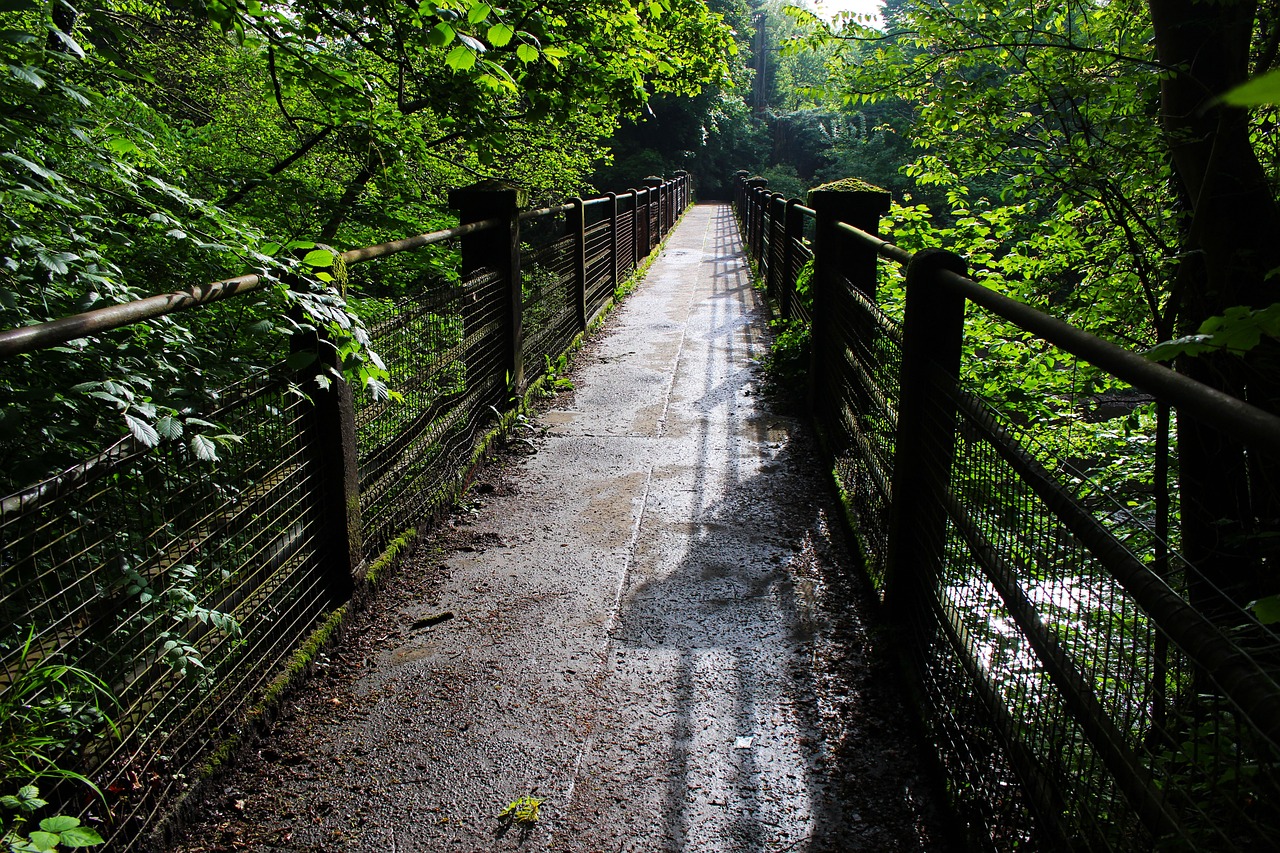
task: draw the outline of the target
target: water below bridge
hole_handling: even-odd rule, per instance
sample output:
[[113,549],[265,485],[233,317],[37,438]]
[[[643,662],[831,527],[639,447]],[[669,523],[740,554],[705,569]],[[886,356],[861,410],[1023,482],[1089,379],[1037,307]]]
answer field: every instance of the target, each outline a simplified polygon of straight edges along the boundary
[[[177,847],[183,850],[431,850],[696,851],[899,851],[948,849],[884,650],[837,521],[838,513],[806,427],[777,395],[764,393],[756,362],[765,352],[765,313],[752,283],[729,206],[691,207],[638,289],[576,359],[573,392],[564,392],[519,430],[508,451],[481,472],[461,510],[420,546],[287,706],[272,730],[212,787]],[[523,795],[541,799],[536,823],[499,819],[500,811]]]

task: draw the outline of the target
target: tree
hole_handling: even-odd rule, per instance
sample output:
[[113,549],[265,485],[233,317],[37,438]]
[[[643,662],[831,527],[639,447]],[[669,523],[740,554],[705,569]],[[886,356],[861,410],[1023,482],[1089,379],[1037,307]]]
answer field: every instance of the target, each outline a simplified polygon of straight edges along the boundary
[[[1277,20],[1251,3],[1200,3],[1192,0],[1048,3],[1037,0],[931,0],[886,3],[884,33],[855,25],[816,31],[820,43],[840,43],[844,94],[858,104],[898,96],[919,109],[912,132],[920,153],[908,171],[918,184],[945,188],[958,228],[976,229],[975,271],[991,283],[1108,337],[1139,348],[1200,329],[1233,309],[1251,316],[1275,301],[1266,275],[1277,266],[1273,112],[1251,115],[1218,102],[1221,93],[1276,62]],[[1280,523],[1273,466],[1219,438],[1212,427],[1179,418],[1182,548],[1203,575],[1243,606],[1280,585],[1264,534]],[[1180,358],[1177,369],[1274,412],[1280,403],[1274,341],[1239,353],[1202,352]]]
[[[0,324],[24,325],[246,271],[262,272],[274,283],[261,300],[241,302],[239,309],[178,316],[0,364],[6,404],[0,417],[0,459],[10,488],[49,474],[127,431],[146,443],[208,431],[195,422],[204,394],[247,366],[271,364],[292,327],[285,308],[300,301],[346,354],[348,375],[378,394],[381,368],[361,351],[367,340],[357,318],[293,254],[316,252],[315,241],[343,247],[430,230],[447,220],[443,190],[487,176],[515,177],[546,202],[577,192],[620,116],[636,112],[654,94],[691,94],[722,77],[731,38],[721,19],[698,0],[516,2],[499,7],[474,0],[417,3],[343,2],[262,3],[257,0],[182,0],[166,4],[117,0],[11,0],[0,11],[0,217]],[[48,373],[57,372],[72,390],[49,388]],[[283,285],[287,274],[311,282],[301,290]]]

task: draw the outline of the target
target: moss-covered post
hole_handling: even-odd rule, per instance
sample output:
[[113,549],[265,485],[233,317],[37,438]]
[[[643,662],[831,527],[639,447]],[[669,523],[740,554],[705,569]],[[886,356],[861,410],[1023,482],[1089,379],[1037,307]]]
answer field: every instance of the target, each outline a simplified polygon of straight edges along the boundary
[[733,178],[734,203],[735,211],[742,226],[745,230],[746,224],[746,213],[745,182],[751,173],[746,170],[739,170],[734,173]]
[[857,289],[874,302],[877,260],[875,249],[841,236],[836,227],[843,222],[872,234],[878,234],[879,218],[889,207],[891,194],[860,180],[846,179],[811,189],[808,194],[808,206],[815,211],[814,270],[810,288],[812,303],[810,402],[815,417],[825,428],[834,414],[826,403],[840,398],[839,390],[833,387],[835,373],[827,367],[843,353],[843,343],[837,340],[838,330],[834,324],[836,303],[834,297],[845,278]]
[[[505,398],[496,402],[504,404],[511,395],[520,396],[524,390],[523,361],[522,307],[523,297],[520,258],[520,226],[519,213],[525,202],[525,191],[500,181],[483,181],[449,193],[449,204],[458,211],[460,224],[496,219],[500,225],[464,236],[461,240],[461,275],[464,282],[482,270],[495,272],[502,283],[503,305],[490,307],[479,305],[464,313],[464,336],[471,333],[473,324],[488,316],[497,316],[501,324],[503,353],[498,369],[505,372]],[[489,377],[472,375],[469,368],[467,378],[469,391],[477,383],[484,383]]]

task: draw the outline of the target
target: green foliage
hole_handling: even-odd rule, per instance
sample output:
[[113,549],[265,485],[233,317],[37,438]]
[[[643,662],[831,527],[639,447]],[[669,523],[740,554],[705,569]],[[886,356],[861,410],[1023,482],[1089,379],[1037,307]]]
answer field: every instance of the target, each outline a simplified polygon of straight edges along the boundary
[[811,329],[804,321],[775,319],[769,323],[773,336],[764,366],[771,381],[780,388],[793,388],[803,383],[808,374],[811,349]]
[[[376,396],[385,392],[386,374],[358,318],[328,285],[342,283],[328,246],[362,245],[449,225],[442,192],[491,171],[524,184],[540,202],[575,193],[619,117],[639,111],[650,97],[689,95],[722,77],[732,41],[719,17],[694,0],[663,0],[634,7],[606,2],[493,6],[469,0],[390,7],[351,2],[280,5],[192,0],[168,4],[92,0],[74,7],[23,1],[0,10],[0,95],[8,107],[0,121],[0,326],[20,326],[250,271],[268,282],[258,297],[85,338],[1,363],[0,492],[6,493],[60,471],[125,434],[145,446],[182,441],[194,460],[212,463],[236,441],[231,432],[200,419],[216,390],[283,357],[288,335],[322,330],[338,351],[346,377]],[[448,266],[447,252],[430,249],[361,271],[361,284],[377,295]],[[63,377],[56,389],[43,379]]]
[[114,703],[111,693],[101,679],[81,669],[56,662],[56,654],[50,654],[37,643],[37,631],[29,630],[18,654],[24,666],[0,694],[0,783],[11,784],[47,777],[76,780],[94,788],[89,780],[59,763],[80,738],[106,729],[115,732],[114,725],[102,707]]
[[40,798],[38,788],[32,784],[21,788],[17,794],[0,797],[0,807],[11,814],[3,821],[0,841],[10,853],[44,853],[62,848],[93,847],[105,842],[93,828],[82,826],[78,818],[62,815],[57,815],[41,819],[36,830],[26,830],[25,826],[34,812],[49,804]]
[[545,369],[544,375],[545,379],[543,386],[545,396],[552,397],[563,391],[570,391],[574,389],[574,382],[563,374],[567,372],[568,353],[562,353],[553,364],[549,355],[544,355]]

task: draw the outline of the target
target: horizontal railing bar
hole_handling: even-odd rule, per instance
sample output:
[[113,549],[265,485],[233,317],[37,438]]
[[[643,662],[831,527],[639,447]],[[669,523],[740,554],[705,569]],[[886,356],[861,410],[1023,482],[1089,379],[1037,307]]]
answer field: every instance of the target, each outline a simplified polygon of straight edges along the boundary
[[500,219],[489,219],[385,243],[346,251],[339,254],[338,258],[346,264],[358,263],[441,242],[497,227],[502,223]]
[[[969,278],[947,270],[938,272],[938,281],[949,290],[1121,379],[1166,401],[1188,414],[1203,420],[1232,437],[1275,458],[1280,459],[1280,418],[1237,398],[1192,379],[1169,368],[984,286]],[[836,228],[872,247],[880,254],[902,264],[908,264],[914,254],[843,222]]]
[[[42,323],[0,331],[0,357],[14,356],[54,346],[94,334],[100,334],[130,325],[259,290],[273,280],[257,274],[246,274],[183,290],[104,307]],[[501,222],[495,219],[483,221],[341,253],[338,257],[345,263],[357,263],[440,242],[495,227]]]
[[870,233],[844,222],[837,222],[836,230],[854,238],[874,249],[880,255],[905,266],[911,262],[914,254]]
[[1082,330],[957,274],[946,270],[939,272],[940,283],[954,292],[1125,381],[1170,403],[1183,412],[1203,420],[1235,439],[1280,460],[1280,418],[1237,398],[1199,382],[1131,351]]
[[110,331],[124,326],[262,289],[270,280],[255,274],[248,274],[203,285],[194,286],[188,290],[157,295],[126,303],[108,306],[42,323],[0,331],[0,357],[18,355],[58,345],[90,335]]
[[816,212],[815,210],[802,205],[797,204],[794,208],[796,211],[809,218],[816,218]]
[[518,218],[522,221],[549,215],[553,215],[567,212],[573,209],[574,205],[570,204],[564,204],[562,205],[554,206],[521,212]]

